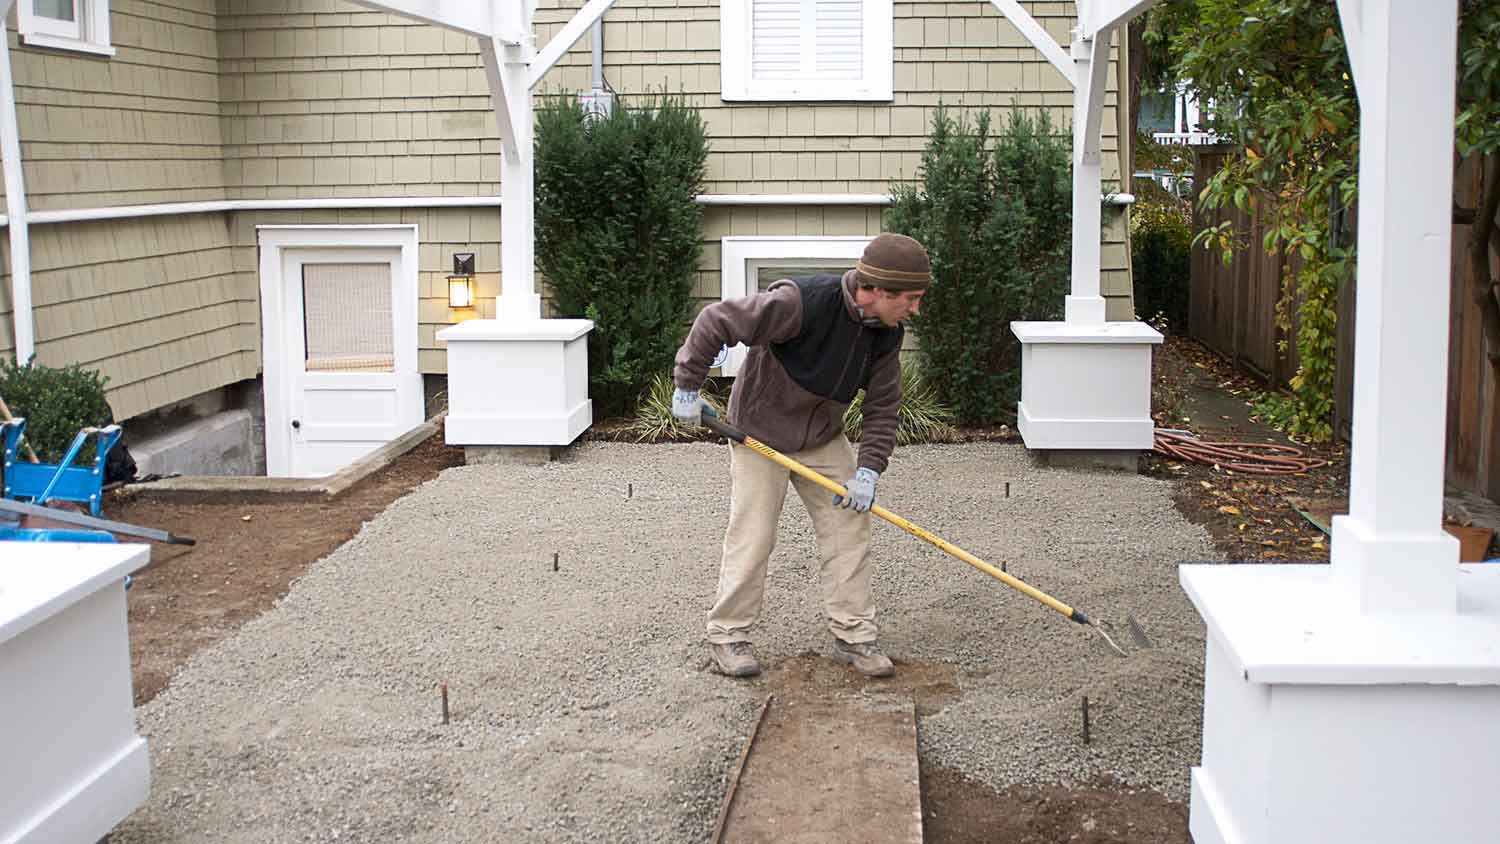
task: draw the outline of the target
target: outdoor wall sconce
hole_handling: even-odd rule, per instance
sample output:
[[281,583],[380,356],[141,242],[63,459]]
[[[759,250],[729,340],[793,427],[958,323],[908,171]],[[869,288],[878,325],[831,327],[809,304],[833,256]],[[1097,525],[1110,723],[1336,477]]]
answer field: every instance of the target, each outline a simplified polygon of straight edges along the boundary
[[453,257],[454,261],[454,273],[447,277],[449,308],[470,308],[474,306],[474,253],[455,253]]

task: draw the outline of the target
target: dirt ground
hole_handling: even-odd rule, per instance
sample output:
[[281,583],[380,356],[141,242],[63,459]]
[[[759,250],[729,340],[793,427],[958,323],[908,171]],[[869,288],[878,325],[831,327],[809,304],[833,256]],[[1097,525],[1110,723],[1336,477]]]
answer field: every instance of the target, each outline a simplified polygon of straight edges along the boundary
[[[1326,464],[1302,475],[1264,476],[1242,473],[1198,463],[1180,461],[1155,454],[1148,457],[1143,468],[1147,475],[1179,481],[1176,507],[1188,520],[1206,527],[1224,558],[1235,561],[1328,562],[1329,537],[1297,510],[1345,511],[1348,493],[1349,455],[1347,444],[1340,441],[1318,444],[1296,443],[1258,423],[1250,406],[1252,396],[1265,387],[1198,342],[1170,335],[1154,357],[1155,383],[1153,406],[1159,428],[1182,428],[1181,412],[1196,416],[1194,422],[1215,428],[1201,433],[1205,439],[1219,442],[1236,440],[1290,444]],[[1215,408],[1208,410],[1193,397],[1213,395]]]
[[[1051,844],[1070,841],[1079,844],[1189,844],[1186,807],[1154,792],[1124,789],[1105,782],[1091,789],[1017,788],[998,791],[955,770],[928,765],[924,759],[920,767],[923,839],[928,844]],[[897,674],[888,681],[868,681],[817,655],[810,653],[778,665],[771,672],[768,688],[778,701],[802,702],[844,696],[891,696],[912,699],[918,714],[918,731],[923,716],[934,714],[961,694],[950,666],[897,661]]]
[[[461,451],[443,446],[441,433],[333,501],[214,500],[189,505],[116,494],[106,503],[106,517],[195,537],[196,547],[153,545],[151,565],[137,574],[129,598],[132,659],[137,704],[148,701],[169,684],[173,671],[199,649],[226,636],[273,605],[308,567],[357,533],[361,525],[399,497],[462,460]],[[931,842],[1083,842],[1087,844],[1140,844],[1187,841],[1187,807],[1155,793],[1125,789],[1104,781],[1089,789],[1014,789],[998,792],[955,771],[923,765],[921,770],[924,840]],[[1347,484],[1347,460],[1336,449],[1318,451],[1335,462],[1327,470],[1301,478],[1264,480],[1159,458],[1147,459],[1147,473],[1180,481],[1176,505],[1187,517],[1208,527],[1221,551],[1231,559],[1326,559],[1326,542],[1319,531],[1285,504],[1286,493],[1339,496]],[[1190,380],[1223,383],[1225,391],[1251,388],[1197,345],[1173,340],[1164,349],[1157,369],[1165,395]],[[913,697],[920,720],[962,692],[941,666],[902,665],[894,691]],[[820,669],[811,657],[805,665],[798,660],[772,680],[778,695],[840,694],[839,685],[853,683],[847,672]],[[976,439],[1004,439],[1015,434],[997,429],[973,432]],[[612,426],[599,426],[605,439]]]

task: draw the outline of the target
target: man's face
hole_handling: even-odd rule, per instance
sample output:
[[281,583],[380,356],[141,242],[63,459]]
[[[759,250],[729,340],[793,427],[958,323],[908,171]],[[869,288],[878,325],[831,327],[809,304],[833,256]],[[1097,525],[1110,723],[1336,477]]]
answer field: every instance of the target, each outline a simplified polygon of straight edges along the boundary
[[925,290],[891,291],[878,288],[861,288],[856,298],[866,315],[877,318],[886,326],[893,327],[912,316],[918,314]]

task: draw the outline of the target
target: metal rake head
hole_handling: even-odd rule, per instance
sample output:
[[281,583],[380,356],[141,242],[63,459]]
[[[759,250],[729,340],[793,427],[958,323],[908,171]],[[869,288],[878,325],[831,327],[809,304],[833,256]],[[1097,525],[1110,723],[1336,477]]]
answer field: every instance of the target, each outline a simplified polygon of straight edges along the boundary
[[1126,616],[1127,627],[1132,638],[1137,647],[1145,649],[1149,649],[1153,646],[1144,629],[1140,622],[1134,616],[1128,615]]

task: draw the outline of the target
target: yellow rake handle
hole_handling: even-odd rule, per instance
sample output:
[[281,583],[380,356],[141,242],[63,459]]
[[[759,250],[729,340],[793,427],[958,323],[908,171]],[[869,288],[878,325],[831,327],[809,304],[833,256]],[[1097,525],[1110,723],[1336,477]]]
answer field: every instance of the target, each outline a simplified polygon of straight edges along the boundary
[[[948,541],[878,505],[872,505],[871,512],[914,536],[920,538],[1080,624],[1093,625],[1093,621],[1080,611],[1066,604],[987,563]],[[846,489],[839,484],[721,421],[708,408],[703,411],[703,423],[712,430],[764,456],[833,493],[842,496],[847,495]]]

